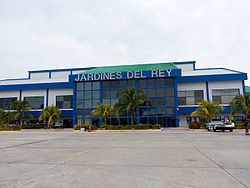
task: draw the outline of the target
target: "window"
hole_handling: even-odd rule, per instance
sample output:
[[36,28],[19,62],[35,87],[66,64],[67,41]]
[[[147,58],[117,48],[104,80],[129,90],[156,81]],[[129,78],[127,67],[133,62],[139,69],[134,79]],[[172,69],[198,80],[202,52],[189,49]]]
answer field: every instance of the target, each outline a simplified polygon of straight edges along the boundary
[[43,109],[44,107],[44,96],[35,96],[33,97],[24,97],[24,100],[30,103],[31,107],[31,109]]
[[218,103],[221,104],[229,104],[236,95],[237,97],[240,93],[239,89],[215,89],[213,90],[212,91],[212,95],[213,101]]
[[73,99],[72,95],[67,95],[63,96],[56,96],[56,107],[58,107],[60,109],[68,109],[72,108],[72,97]]
[[204,100],[203,90],[191,90],[187,91],[178,91],[178,97],[179,95],[178,102],[179,100],[179,105],[197,105],[199,101],[200,102]]
[[11,97],[9,98],[0,98],[0,109],[7,110],[8,109],[10,104],[18,99],[16,98],[18,97]]

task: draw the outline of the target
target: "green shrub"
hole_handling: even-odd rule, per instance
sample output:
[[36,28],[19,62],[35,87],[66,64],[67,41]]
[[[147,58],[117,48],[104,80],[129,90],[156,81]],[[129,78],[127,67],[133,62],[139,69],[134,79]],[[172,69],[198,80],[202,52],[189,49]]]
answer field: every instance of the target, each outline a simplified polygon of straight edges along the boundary
[[41,129],[46,128],[46,125],[40,124],[24,124],[20,127],[23,129]]
[[18,125],[10,125],[12,126],[4,125],[0,125],[0,131],[16,131],[21,130],[21,127]]
[[74,130],[80,130],[82,127],[82,125],[74,125]]
[[235,123],[235,128],[238,129],[245,129],[244,124],[242,123],[237,123],[236,125]]
[[200,129],[202,127],[201,122],[191,122],[189,125],[189,129]]
[[152,127],[152,129],[161,129],[161,125],[159,124],[153,124]]
[[140,125],[136,125],[136,129],[149,129],[151,125],[152,128],[152,125],[150,124],[138,124]]

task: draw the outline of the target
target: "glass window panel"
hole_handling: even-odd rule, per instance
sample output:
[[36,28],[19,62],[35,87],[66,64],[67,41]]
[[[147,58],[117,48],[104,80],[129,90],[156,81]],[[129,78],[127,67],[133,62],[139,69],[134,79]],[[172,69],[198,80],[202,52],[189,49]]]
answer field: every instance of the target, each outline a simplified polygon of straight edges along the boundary
[[156,79],[157,85],[159,87],[165,87],[165,79],[163,78],[161,79]]
[[71,108],[71,101],[64,101],[63,104],[63,106],[61,106],[65,109],[67,109]]
[[174,88],[167,88],[166,91],[166,96],[174,96]]
[[110,88],[110,81],[103,81],[103,89],[109,90]]
[[237,96],[240,94],[239,89],[230,89],[230,93],[231,97],[232,95]]
[[139,87],[142,88],[146,88],[146,79],[143,79],[139,80]]
[[[56,107],[58,107],[60,109],[66,109],[73,108],[72,99],[73,101],[73,96],[71,95],[66,95],[64,96],[56,96]],[[83,91],[79,91],[78,93],[77,91],[77,95],[79,93],[83,93]],[[81,99],[83,97],[77,97]],[[61,100],[62,99],[64,100]]]
[[103,98],[110,98],[110,90],[103,90]]
[[194,105],[195,103],[195,99],[192,97],[187,97],[186,100],[187,105]]
[[77,98],[79,99],[83,99],[83,91],[77,91]]
[[178,99],[179,105],[186,105],[186,97],[179,97]]
[[166,105],[169,106],[174,106],[175,102],[175,101],[174,97],[170,97],[166,98]]
[[220,96],[221,94],[220,90],[212,90],[212,95],[215,96]]
[[194,97],[194,91],[186,91],[186,96],[189,97]]
[[99,100],[93,100],[93,108],[96,108],[98,106],[99,102]]
[[155,107],[149,107],[148,110],[148,115],[151,116],[155,116],[157,113],[157,108]]
[[156,79],[149,79],[147,80],[148,82],[148,88],[152,88],[156,87],[155,80]]
[[197,103],[200,102],[204,100],[204,98],[202,97],[196,97],[195,100],[195,104],[199,104]]
[[127,81],[125,80],[120,80],[119,83],[119,87],[122,88],[127,88]]
[[213,101],[218,103],[221,104],[221,96],[213,96]]
[[43,109],[44,105],[44,97],[42,96],[36,96],[32,97],[24,97],[24,100],[30,103],[31,107],[31,109]]
[[157,98],[148,98],[148,102],[149,104],[147,105],[152,106],[156,106],[157,104]]
[[85,82],[85,90],[91,90],[91,82]]
[[111,102],[112,106],[113,105],[118,102],[119,102],[119,99],[112,99]]
[[203,90],[195,90],[194,93],[195,91],[194,95],[195,93],[195,97],[203,97]]
[[59,101],[63,101],[64,97],[63,99],[63,96],[57,96],[56,100]]
[[159,116],[163,116],[166,115],[166,108],[162,107],[158,107],[158,114]]
[[118,83],[118,81],[112,81],[110,82],[111,84],[111,88],[115,89],[119,88]]
[[167,78],[166,80],[166,84],[169,88],[169,86],[173,86],[174,84],[174,79],[172,78]]
[[154,89],[148,89],[148,96],[156,96],[156,90]]
[[165,96],[165,88],[158,88],[157,91],[157,96],[161,97],[159,96]]
[[100,88],[100,82],[93,82],[93,90],[99,90]]
[[131,88],[135,88],[135,80],[128,80],[128,87]]
[[184,91],[178,91],[178,96],[181,97],[186,97],[186,92]]
[[231,102],[231,97],[229,96],[221,96],[221,103],[223,104],[227,104]]
[[78,82],[77,85],[77,90],[83,90],[83,82]]
[[119,98],[117,97],[118,93],[117,95],[118,92],[115,90],[111,90],[111,98]]
[[167,115],[173,116],[174,114],[175,116],[175,109],[173,108],[167,108],[166,112],[167,110]]
[[84,100],[84,107],[87,108],[91,108],[91,100]]
[[81,100],[77,100],[77,105],[76,103],[77,108],[83,108],[83,101]]
[[103,99],[103,102],[101,103],[106,104],[110,104],[110,99]]
[[158,106],[162,106],[166,104],[166,98],[162,97],[161,97],[159,98],[158,99]]
[[100,98],[100,91],[99,90],[97,91],[93,91],[93,98]]
[[91,93],[91,91],[85,91],[84,94],[85,92],[84,97],[85,99],[89,99],[92,98]]

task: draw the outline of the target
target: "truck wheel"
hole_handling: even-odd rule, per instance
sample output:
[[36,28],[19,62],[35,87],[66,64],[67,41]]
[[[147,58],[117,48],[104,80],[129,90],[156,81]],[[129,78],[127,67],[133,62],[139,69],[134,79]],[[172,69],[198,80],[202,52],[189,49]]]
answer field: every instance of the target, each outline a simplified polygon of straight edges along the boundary
[[223,132],[225,132],[224,128],[222,131]]
[[233,132],[233,129],[230,129],[230,132]]
[[216,132],[216,129],[213,129],[214,132]]

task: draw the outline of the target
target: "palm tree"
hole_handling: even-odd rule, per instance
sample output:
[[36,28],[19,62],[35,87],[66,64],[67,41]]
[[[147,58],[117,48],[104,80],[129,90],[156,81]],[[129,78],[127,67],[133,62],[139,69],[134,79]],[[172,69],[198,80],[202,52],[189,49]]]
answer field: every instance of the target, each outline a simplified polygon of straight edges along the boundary
[[99,105],[98,105],[96,109],[91,111],[91,115],[94,117],[102,118],[104,120],[104,124],[107,125],[107,118],[112,114],[114,110],[114,106],[113,105],[101,104]]
[[52,122],[57,120],[60,119],[60,110],[56,107],[52,105],[53,106],[49,106],[44,109],[43,109],[42,113],[39,118],[39,121],[43,121],[44,120],[48,121],[48,128],[52,128],[51,127]]
[[223,109],[223,107],[219,104],[215,102],[209,101],[202,101],[198,103],[200,107],[193,112],[192,111],[191,116],[198,116],[202,119],[206,121],[204,122],[210,122],[212,119],[212,117],[220,113]]
[[115,104],[117,111],[117,115],[119,115],[122,111],[126,110],[130,115],[131,125],[133,125],[133,117],[137,116],[136,115],[136,108],[141,105],[143,104],[146,99],[146,96],[142,90],[138,90],[134,88],[128,88],[128,90],[121,91],[118,95],[120,98],[119,102]]
[[[246,94],[248,95],[243,96],[245,95],[240,95],[233,98],[232,102],[230,104],[231,110],[231,114],[234,115],[236,113],[241,113],[243,114],[245,123],[249,122],[248,121],[248,112],[250,109],[250,94]],[[245,128],[246,128],[246,134],[249,134],[249,130],[247,125]]]
[[22,120],[26,117],[32,118],[32,115],[28,113],[27,113],[31,108],[31,106],[29,102],[24,100],[25,101],[17,100],[16,101],[10,104],[10,109],[13,110],[14,110],[14,114],[15,114],[14,118],[15,120],[19,120],[19,124],[22,125]]
[[14,116],[13,112],[7,111],[2,110],[4,109],[0,109],[0,125],[4,124],[8,124],[12,121],[14,120]]

